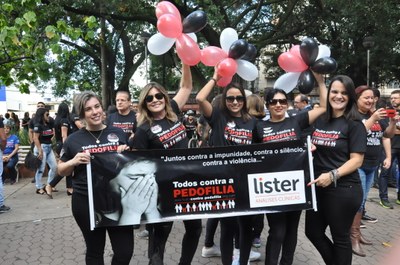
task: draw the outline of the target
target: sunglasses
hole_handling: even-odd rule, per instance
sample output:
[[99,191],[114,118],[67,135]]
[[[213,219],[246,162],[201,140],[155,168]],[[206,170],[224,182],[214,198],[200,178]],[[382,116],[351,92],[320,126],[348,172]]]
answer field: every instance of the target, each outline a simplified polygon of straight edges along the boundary
[[164,98],[164,95],[161,93],[157,93],[153,95],[149,95],[145,97],[145,101],[148,103],[150,103],[154,100],[154,96],[157,100],[160,100]]
[[288,103],[287,99],[272,99],[269,101],[269,105],[273,105],[273,106],[278,104],[279,103],[281,105],[287,105]]
[[243,103],[245,99],[245,97],[243,96],[227,96],[226,99],[227,102],[232,103],[236,100],[239,103]]

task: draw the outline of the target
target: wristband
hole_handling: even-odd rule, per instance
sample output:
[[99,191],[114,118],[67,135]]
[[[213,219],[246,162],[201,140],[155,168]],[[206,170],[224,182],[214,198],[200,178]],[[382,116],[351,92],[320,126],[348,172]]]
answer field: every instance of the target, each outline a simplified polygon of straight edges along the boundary
[[214,78],[212,78],[208,81],[214,81],[215,83],[216,84],[217,84],[217,80]]
[[329,173],[330,173],[330,177],[333,184],[334,182],[334,186],[336,189],[337,184],[337,180],[339,175],[338,172],[338,170],[336,169],[331,170]]

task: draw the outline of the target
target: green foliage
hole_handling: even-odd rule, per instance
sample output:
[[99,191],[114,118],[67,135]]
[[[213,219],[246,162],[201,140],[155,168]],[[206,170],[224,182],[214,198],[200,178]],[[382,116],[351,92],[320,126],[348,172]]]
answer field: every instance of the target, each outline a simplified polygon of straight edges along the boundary
[[20,145],[24,146],[28,146],[30,145],[28,132],[23,129],[21,129],[17,134],[18,138],[19,136]]

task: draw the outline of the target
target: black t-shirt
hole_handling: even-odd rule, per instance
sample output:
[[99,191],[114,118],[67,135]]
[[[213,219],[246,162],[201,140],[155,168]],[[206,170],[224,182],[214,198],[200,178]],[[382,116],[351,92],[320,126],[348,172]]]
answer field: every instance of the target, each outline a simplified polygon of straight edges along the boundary
[[[314,160],[313,158],[316,178],[321,174],[340,167],[341,166],[350,159],[350,153],[365,153],[366,149],[367,135],[364,124],[360,121],[348,120],[342,116],[338,118],[334,118],[329,122],[322,117],[318,118],[314,125],[315,129],[312,135],[312,143],[316,146],[316,150],[314,152]],[[351,183],[361,183],[357,169],[354,172],[346,176],[341,176],[338,180],[338,185],[341,183],[347,185],[351,185]]]
[[[152,124],[147,123],[143,124],[137,128],[134,136],[133,143],[133,148],[140,149],[157,149],[188,148],[188,139],[186,135],[186,129],[184,125],[179,120],[175,122],[170,121],[165,118],[161,120],[154,120]],[[177,104],[173,99],[171,102],[171,106],[173,110],[176,114],[179,114],[179,109]]]
[[[91,131],[92,135],[84,128],[83,128],[78,131],[71,134],[64,143],[61,153],[61,161],[65,162],[75,157],[78,152],[88,151],[91,153],[99,153],[116,152],[119,145],[127,143],[126,134],[121,129],[108,126],[102,131]],[[80,165],[74,168],[74,176],[72,180],[74,192],[88,196],[87,174],[86,169],[86,165]],[[103,167],[116,167],[111,161],[109,164],[104,164]],[[100,143],[97,144],[95,137],[99,139]],[[97,177],[92,171],[92,177],[95,178]],[[115,171],[115,168],[110,170],[110,172]]]
[[74,113],[71,113],[70,115],[70,119],[69,119],[71,123],[72,132],[71,133],[78,131],[79,129],[75,123],[79,121],[80,123],[80,119],[78,115]]
[[273,122],[269,120],[265,121],[261,120],[258,120],[254,136],[254,142],[281,142],[286,141],[297,140],[301,139],[302,131],[305,127],[306,129],[309,125],[309,121],[308,112],[300,112],[295,116],[286,118],[282,121],[278,122]]
[[[362,167],[371,167],[378,166],[380,161],[381,156],[383,147],[382,146],[382,140],[384,132],[388,126],[387,120],[380,120],[374,123],[372,127],[367,132],[367,147]],[[370,114],[364,114],[360,113],[364,124],[371,116]]]
[[115,112],[111,114],[107,117],[107,125],[115,127],[120,128],[126,133],[128,138],[136,131],[136,123],[137,125],[136,117],[136,113],[132,111],[131,111],[126,115],[122,115],[117,112]]
[[190,139],[192,138],[197,127],[197,122],[196,118],[193,118],[191,122],[188,118],[187,118],[183,120],[183,123],[186,129],[186,133],[188,138]]
[[62,142],[62,133],[61,131],[62,127],[66,127],[68,131],[67,130],[67,135],[70,135],[72,132],[72,124],[69,118],[62,118],[60,119],[56,119],[55,122],[55,137],[57,142]]
[[52,138],[54,135],[54,130],[53,132],[54,127],[54,123],[48,123],[44,124],[36,123],[33,128],[33,132],[35,133],[39,133],[39,142],[42,144],[51,144],[52,142]]
[[256,124],[256,119],[252,117],[246,122],[242,117],[228,117],[222,113],[220,109],[214,107],[211,116],[207,120],[209,124],[212,129],[210,136],[210,146],[227,146],[234,145],[251,144],[253,141],[253,132],[255,128]]

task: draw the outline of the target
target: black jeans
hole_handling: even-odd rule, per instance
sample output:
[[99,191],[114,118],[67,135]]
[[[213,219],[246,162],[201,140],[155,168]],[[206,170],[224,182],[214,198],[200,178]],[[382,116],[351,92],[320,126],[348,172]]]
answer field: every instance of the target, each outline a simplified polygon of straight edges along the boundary
[[213,246],[214,244],[214,238],[217,227],[220,219],[218,218],[208,218],[206,224],[205,243],[205,247],[209,248]]
[[279,264],[284,265],[291,265],[293,262],[294,255],[297,243],[297,239],[298,227],[301,214],[301,211],[293,211],[289,212],[285,212],[266,214],[269,226],[269,233],[266,246],[266,254],[265,265],[274,265],[278,264],[279,255],[282,249],[281,259]]
[[[146,225],[146,228],[149,232],[149,244],[148,248],[149,264],[152,265],[163,265],[163,263],[166,242],[171,231],[172,230],[173,222],[164,222],[162,223],[158,223]],[[179,265],[190,265],[197,248],[202,229],[201,220],[186,220],[183,221],[185,228],[185,233],[182,240],[181,258],[180,259]]]
[[128,265],[132,257],[134,245],[133,226],[127,226],[107,227],[95,228],[92,232],[90,229],[89,207],[87,196],[75,193],[72,194],[72,212],[75,219],[83,234],[86,245],[86,256],[85,260],[87,265],[104,265],[104,249],[106,241],[106,232],[108,232],[112,248],[114,253],[111,264],[114,265]]
[[[351,185],[342,185],[338,183],[338,187],[317,188],[316,194],[317,198],[318,211],[310,210],[306,211],[306,218],[305,231],[306,235],[320,253],[324,261],[328,265],[350,265],[352,261],[352,247],[350,239],[350,229],[353,219],[361,204],[363,196],[362,188],[360,183]],[[328,225],[330,229],[333,241],[325,234]]]
[[391,153],[392,155],[391,166],[389,169],[385,169],[381,166],[381,171],[378,182],[379,188],[379,196],[381,200],[388,200],[388,187],[389,179],[393,171],[395,175],[396,174],[395,178],[397,181],[397,187],[399,191],[400,183],[398,173],[395,169],[396,165],[399,165],[399,169],[400,167],[400,150],[396,149],[392,149]]

